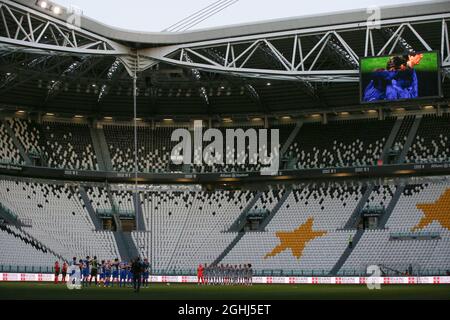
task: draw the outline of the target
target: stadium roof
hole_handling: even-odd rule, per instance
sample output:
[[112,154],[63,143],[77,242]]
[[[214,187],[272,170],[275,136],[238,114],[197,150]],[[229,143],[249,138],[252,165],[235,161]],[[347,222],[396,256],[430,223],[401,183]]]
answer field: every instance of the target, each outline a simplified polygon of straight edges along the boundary
[[[140,117],[158,117],[184,115],[208,115],[309,113],[362,108],[359,104],[359,85],[356,80],[358,67],[353,58],[365,55],[368,47],[366,43],[368,12],[363,9],[322,15],[317,15],[177,33],[155,33],[137,32],[110,27],[87,17],[81,16],[81,29],[94,35],[105,38],[123,46],[127,50],[140,49],[151,62],[138,74],[138,108]],[[132,110],[132,83],[125,57],[112,54],[96,54],[65,51],[59,52],[52,50],[22,50],[20,45],[12,46],[10,41],[7,46],[0,46],[0,103],[6,106],[29,107],[32,111],[65,114],[83,113],[98,116],[117,116],[130,117]],[[392,52],[403,52],[409,48],[419,51],[430,49],[442,51],[443,25],[448,24],[450,9],[449,1],[435,1],[409,5],[385,7],[381,9],[381,19],[388,22],[372,32],[372,45],[377,51],[394,38],[398,38],[393,45]],[[307,66],[316,71],[328,74],[318,79],[297,76],[289,78],[297,81],[286,81],[287,77],[278,76],[292,53],[292,39],[302,36],[302,49],[305,53],[315,51]],[[277,73],[277,77],[266,74],[262,76],[217,67],[221,58],[228,56],[227,44],[235,40],[236,55],[244,54],[252,48],[246,42],[255,40],[266,42],[254,49],[254,55],[248,59],[248,67]],[[15,0],[17,4],[24,5],[50,19],[55,18],[64,22],[67,18],[65,13],[57,15],[36,5],[37,1]],[[328,75],[331,71],[342,71],[344,81],[338,81]],[[450,92],[448,77],[444,83],[444,93],[447,98]],[[6,37],[4,27],[0,23],[0,43]],[[180,53],[186,55],[183,61],[176,61]],[[404,24],[410,24],[411,28],[399,31]],[[0,0],[7,5],[10,1]],[[447,104],[445,99],[438,102]],[[265,39],[274,38],[269,43]],[[449,54],[444,47],[444,55]],[[201,51],[196,49],[201,44]],[[165,53],[158,56],[159,51]]]
[[[367,21],[368,16],[367,9],[355,9],[357,10],[343,11],[326,14],[303,16],[272,20],[246,24],[241,24],[190,31],[174,33],[168,32],[144,32],[121,29],[107,25],[85,16],[82,16],[82,27],[87,30],[91,31],[104,37],[126,43],[134,43],[139,46],[150,45],[175,44],[195,42],[227,38],[265,33],[308,28],[363,22]],[[381,8],[381,18],[386,19],[410,17],[414,16],[438,14],[450,11],[450,5],[448,0],[440,0],[438,1],[426,1],[415,4],[386,6]],[[17,2],[35,7],[35,1],[25,0],[14,0]],[[53,15],[64,20],[67,16],[61,16]],[[38,10],[45,12],[44,9],[37,7]]]

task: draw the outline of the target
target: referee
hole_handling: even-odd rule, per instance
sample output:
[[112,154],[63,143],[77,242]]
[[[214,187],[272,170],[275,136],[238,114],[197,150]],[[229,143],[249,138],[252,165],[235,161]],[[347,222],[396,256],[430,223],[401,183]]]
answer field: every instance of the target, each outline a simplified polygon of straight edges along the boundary
[[133,274],[133,282],[134,292],[138,292],[140,291],[141,283],[141,278],[143,269],[143,265],[139,257],[138,257],[134,260],[133,261],[131,266],[131,270]]

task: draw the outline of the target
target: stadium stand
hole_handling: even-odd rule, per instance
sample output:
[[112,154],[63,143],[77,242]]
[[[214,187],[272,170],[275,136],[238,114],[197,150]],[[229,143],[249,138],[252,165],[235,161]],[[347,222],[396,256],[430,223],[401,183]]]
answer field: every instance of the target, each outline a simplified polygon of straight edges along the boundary
[[5,267],[9,266],[20,267],[28,267],[30,271],[35,267],[40,267],[42,266],[47,267],[52,265],[58,258],[49,252],[38,243],[25,234],[19,229],[11,225],[4,225],[0,224],[0,242],[2,245],[2,252],[0,256],[0,265]]
[[49,167],[85,170],[98,170],[98,166],[95,153],[93,148],[88,126],[87,124],[52,122],[43,122],[42,127],[43,133],[45,137],[45,155],[48,160]]
[[[243,263],[251,263],[255,269],[261,271],[266,270],[277,271],[281,274],[288,274],[297,270],[298,273],[327,275],[346,247],[348,238],[354,231],[338,231],[349,218],[361,197],[364,190],[362,186],[348,186],[337,184],[335,185],[311,185],[297,186],[289,196],[285,203],[266,227],[266,232],[258,232],[246,233],[231,252],[224,258],[223,263],[237,264],[242,263],[242,257],[247,258]],[[280,243],[279,232],[291,233],[293,241],[307,244],[301,256],[295,257],[292,253],[293,248],[287,248],[276,256],[267,257],[268,253]],[[312,218],[313,220],[312,230],[324,232],[323,236],[309,238],[311,230],[295,235],[294,230]]]
[[13,142],[11,138],[8,134],[5,128],[3,123],[0,122],[0,162],[4,163],[19,164],[23,164],[23,160],[20,155],[19,150],[15,147]]
[[[407,184],[384,229],[372,228],[366,229],[355,247],[348,251],[349,240],[356,235],[356,228],[344,227],[363,199],[365,208],[376,206],[388,207],[397,187],[398,181],[374,185],[367,201],[363,196],[367,189],[365,185],[348,182],[296,184],[264,229],[241,233],[228,231],[230,227],[251,202],[253,210],[273,210],[287,191],[282,187],[272,187],[264,192],[219,190],[215,191],[141,191],[140,195],[146,231],[132,232],[132,238],[139,254],[152,260],[154,272],[162,274],[184,274],[193,272],[199,262],[212,263],[225,253],[218,263],[229,264],[251,263],[258,274],[275,275],[328,275],[347,250],[349,255],[338,272],[339,275],[364,275],[369,265],[380,265],[386,274],[403,274],[407,271],[416,274],[444,274],[450,267],[450,218],[445,214],[449,204],[448,178],[424,178],[418,182],[412,180]],[[0,233],[6,248],[0,256],[0,265],[47,266],[55,257],[46,247],[68,259],[73,256],[97,255],[101,259],[110,259],[119,255],[113,232],[96,231],[90,218],[79,197],[77,184],[57,184],[46,181],[39,182],[19,181],[3,178],[0,183],[0,202],[21,218],[31,220],[30,226],[22,226],[25,233],[11,225],[3,225]],[[110,195],[121,210],[131,212],[134,208],[132,193],[128,189],[107,191],[105,186],[84,186],[95,210],[112,210]],[[13,257],[14,247],[27,247],[25,256]]]
[[403,119],[403,120],[400,128],[394,140],[392,145],[392,149],[401,152],[403,149],[408,137],[408,134],[414,122],[415,118],[414,116],[408,116]]
[[[170,157],[172,148],[178,143],[171,142],[171,136],[173,128],[167,127],[161,127],[153,129],[149,127],[138,126],[138,167],[140,172],[170,172]],[[134,171],[134,146],[129,142],[134,140],[134,130],[132,126],[109,125],[104,125],[104,129],[106,140],[108,144],[111,157],[112,164],[115,171],[126,172],[130,172]]]
[[152,230],[152,235],[149,244],[146,238],[147,234],[135,232],[133,236],[137,245],[141,250],[141,254],[151,256],[156,270],[174,271],[178,269],[195,270],[200,261],[213,262],[227,246],[236,235],[225,232],[253,197],[255,193],[248,191],[184,192],[174,192],[146,193],[142,195],[143,211],[147,230]]
[[[385,229],[379,230],[366,230],[359,243],[342,268],[341,273],[352,272],[364,273],[367,267],[371,265],[380,265],[388,269],[386,273],[403,274],[411,270],[416,273],[427,274],[445,273],[450,267],[450,217],[444,213],[448,205],[448,180],[439,181],[433,180],[427,183],[413,184],[407,185],[388,221]],[[411,239],[403,238],[396,240],[391,237],[393,233],[415,236]],[[424,237],[424,239],[416,239],[420,235],[428,234],[440,235],[436,237]],[[431,210],[425,209],[426,204],[431,205]],[[421,224],[424,218],[428,218],[427,223]],[[439,207],[439,200],[443,202]]]
[[390,119],[382,121],[367,119],[365,120],[356,120],[332,121],[325,125],[320,123],[305,123],[298,134],[294,142],[288,150],[288,154],[297,158],[297,163],[296,167],[299,169],[318,168],[341,167],[373,165],[381,158],[384,145],[395,121],[394,119]]
[[105,189],[97,187],[90,187],[85,189],[90,199],[91,204],[95,211],[102,210],[111,210],[111,202],[107,193]]
[[366,202],[365,207],[367,208],[373,206],[379,206],[385,208],[387,207],[391,200],[394,194],[396,188],[395,185],[376,185],[378,186],[374,186],[373,190],[369,198]]
[[[317,122],[304,124],[287,150],[285,157],[295,159],[295,168],[303,169],[375,165],[382,157],[383,149],[396,118],[390,118],[386,120],[366,119],[331,121],[326,125]],[[28,155],[34,155],[42,158],[42,163],[54,168],[85,170],[98,170],[99,166],[90,135],[87,124],[51,121],[39,124],[35,121],[13,118],[5,122],[10,127]],[[450,161],[449,136],[449,113],[442,116],[424,115],[416,136],[404,159],[404,163],[433,163]],[[173,127],[158,127],[154,129],[141,125],[138,129],[138,169],[142,172],[181,172],[181,166],[171,165],[170,157],[172,148],[177,144],[170,140]],[[111,157],[113,170],[121,172],[134,172],[134,147],[130,143],[134,136],[133,126],[123,125],[105,125],[103,128]],[[244,154],[245,164],[234,164],[212,165],[206,163],[192,166],[194,172],[208,173],[217,172],[244,172],[261,170],[262,164],[249,164],[249,158]],[[2,146],[0,156],[2,162],[6,163],[25,164],[2,124],[0,131]],[[391,151],[402,152],[415,118],[411,115],[404,118],[392,144]],[[285,125],[273,125],[271,129],[280,129],[280,148],[285,144],[295,127],[292,123]],[[219,127],[220,132],[226,137],[226,130],[234,127]],[[262,127],[248,125],[242,129],[261,129]],[[224,156],[229,155],[231,151],[224,147]],[[209,142],[203,142],[204,149]]]
[[439,117],[435,115],[425,115],[422,120],[413,144],[412,145],[404,162],[421,163],[427,163],[450,162],[450,114],[444,114],[443,116]]
[[[96,255],[100,258],[107,259],[118,256],[118,252],[111,232],[96,231],[94,226],[87,213],[77,191],[77,186],[32,182],[27,181],[1,180],[0,185],[0,202],[14,213],[21,219],[28,219],[31,223],[31,227],[22,227],[33,237],[68,260],[74,256],[83,257],[89,255]],[[23,258],[28,260],[33,265],[33,256]]]
[[[252,158],[258,162],[257,164],[250,164],[251,160],[248,156],[248,152],[242,152],[239,155],[236,149],[234,155],[232,150],[224,145],[223,154],[224,155],[223,164],[214,164],[208,163],[208,159],[204,160],[202,165],[193,165],[193,171],[196,172],[206,173],[219,172],[242,172],[259,171],[265,166],[259,162],[257,157]],[[287,140],[295,125],[289,124],[284,125],[276,125],[269,128],[279,130],[279,146],[280,150]],[[265,128],[262,126],[246,125],[248,126],[232,127],[223,127],[213,128],[220,131],[225,140],[226,139],[227,133],[227,129],[231,130],[242,129],[244,132],[252,129],[256,130]],[[235,159],[244,159],[245,163],[239,164],[232,164],[226,163],[226,157],[231,156]],[[268,130],[267,140],[268,146],[265,145],[261,145],[264,151],[266,151],[271,148],[271,139],[270,130]],[[207,146],[211,143],[203,141],[203,152]],[[248,142],[245,145],[246,150],[248,150]]]
[[31,120],[25,120],[17,118],[12,118],[8,122],[13,131],[15,135],[22,145],[28,154],[32,154],[41,155],[42,153],[42,149],[40,145],[41,141],[41,137],[40,132],[37,127]]

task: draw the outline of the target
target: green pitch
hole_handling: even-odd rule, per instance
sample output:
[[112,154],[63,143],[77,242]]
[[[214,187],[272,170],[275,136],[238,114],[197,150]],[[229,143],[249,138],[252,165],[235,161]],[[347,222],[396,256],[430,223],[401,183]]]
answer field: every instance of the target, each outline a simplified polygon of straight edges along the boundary
[[[361,60],[361,73],[369,73],[375,70],[380,69],[386,69],[387,62],[389,61],[389,57],[377,57],[373,58],[366,58]],[[438,54],[435,52],[427,52],[423,54],[423,58],[419,65],[416,65],[414,68],[418,71],[433,72],[437,71],[438,63]]]
[[80,290],[68,290],[66,286],[40,283],[0,283],[0,299],[95,299],[119,299],[188,300],[212,300],[216,299],[231,300],[251,300],[278,299],[282,300],[311,299],[439,299],[450,300],[450,285],[440,285],[436,286],[430,285],[394,285],[382,286],[380,290],[368,290],[366,286],[354,285],[255,285],[251,287],[233,286],[199,286],[191,284],[153,284],[148,288],[143,288],[140,293],[134,293],[131,288],[101,288],[93,287]]

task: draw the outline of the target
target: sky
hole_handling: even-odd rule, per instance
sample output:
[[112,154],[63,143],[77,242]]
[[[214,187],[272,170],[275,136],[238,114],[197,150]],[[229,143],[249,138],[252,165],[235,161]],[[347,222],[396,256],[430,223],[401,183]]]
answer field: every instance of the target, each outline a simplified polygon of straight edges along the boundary
[[[72,5],[82,9],[83,14],[111,26],[138,31],[158,32],[185,18],[218,0],[128,0],[124,1],[114,0],[54,0],[65,7]],[[192,29],[215,27],[233,24],[238,24],[266,20],[332,12],[364,8],[372,6],[386,6],[398,4],[410,4],[416,2],[424,2],[422,0],[293,0],[239,0],[239,1],[218,14],[212,17]]]

